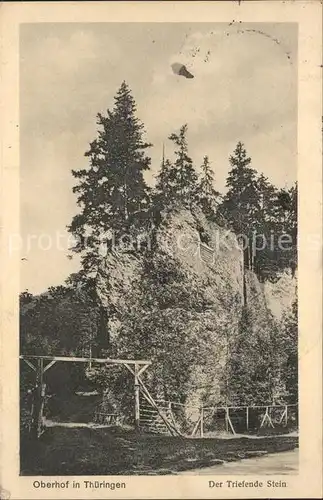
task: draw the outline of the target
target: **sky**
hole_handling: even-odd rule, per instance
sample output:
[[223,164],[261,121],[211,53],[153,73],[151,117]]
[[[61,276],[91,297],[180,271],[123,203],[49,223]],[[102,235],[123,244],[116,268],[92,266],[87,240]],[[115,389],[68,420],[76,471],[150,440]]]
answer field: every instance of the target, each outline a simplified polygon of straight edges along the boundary
[[[229,166],[228,158],[239,140],[244,143],[254,168],[263,173],[278,187],[288,187],[295,182],[297,174],[297,25],[290,23],[234,23],[225,23],[42,23],[21,25],[20,38],[20,194],[21,228],[21,262],[21,290],[39,293],[51,286],[62,284],[67,277],[79,267],[78,259],[68,259],[71,241],[65,228],[79,210],[72,189],[75,182],[70,170],[87,167],[87,159],[83,156],[97,133],[96,115],[112,108],[114,96],[124,79],[130,87],[137,105],[137,115],[145,125],[146,139],[154,145],[150,150],[152,165],[146,181],[152,184],[159,168],[164,144],[167,157],[172,157],[172,147],[167,137],[187,122],[189,151],[197,167],[201,164],[205,154],[209,156],[215,176],[217,190],[224,192]],[[173,73],[171,66],[175,62],[184,63],[195,79],[186,79]]]

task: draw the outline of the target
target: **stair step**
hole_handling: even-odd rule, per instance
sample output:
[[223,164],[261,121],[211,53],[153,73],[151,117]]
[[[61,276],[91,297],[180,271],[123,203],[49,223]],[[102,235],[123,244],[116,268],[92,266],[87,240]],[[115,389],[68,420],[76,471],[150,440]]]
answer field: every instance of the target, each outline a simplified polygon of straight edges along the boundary
[[159,420],[155,419],[157,420],[147,420],[148,423],[150,423],[158,425],[165,425],[165,422],[163,420]]
[[169,408],[169,404],[163,401],[157,402],[157,409],[153,405],[149,406],[149,402],[142,400],[142,404],[140,408],[140,426],[144,431],[159,434],[163,434],[172,435],[173,421],[172,417],[172,413]]
[[152,416],[144,415],[140,415],[140,419],[144,419],[148,421],[162,421],[162,419],[158,416]]
[[167,427],[167,425],[165,423],[161,422],[156,422],[146,421],[140,420],[140,422],[144,425],[152,426]]

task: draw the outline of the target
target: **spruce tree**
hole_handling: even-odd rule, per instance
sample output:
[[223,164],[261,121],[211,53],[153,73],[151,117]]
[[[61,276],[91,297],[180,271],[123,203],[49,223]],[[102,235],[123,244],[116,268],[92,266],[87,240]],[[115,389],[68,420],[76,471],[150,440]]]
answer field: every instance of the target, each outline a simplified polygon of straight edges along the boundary
[[151,160],[145,153],[151,145],[144,141],[144,126],[136,115],[136,104],[128,86],[124,81],[115,95],[113,108],[105,115],[97,114],[98,133],[85,155],[89,160],[89,168],[71,171],[78,183],[72,190],[78,195],[77,202],[81,209],[79,214],[74,217],[68,229],[76,239],[76,244],[72,251],[81,254],[81,270],[78,274],[77,280],[93,298],[95,306],[100,310],[96,343],[98,356],[104,348],[109,347],[108,322],[109,311],[103,306],[97,292],[97,279],[103,255],[107,252],[109,241],[118,241],[118,237],[127,234],[137,225],[149,207],[150,199],[150,191],[144,179],[144,172],[149,169]]
[[259,205],[259,197],[257,191],[257,175],[255,170],[251,166],[251,158],[247,156],[246,149],[242,143],[238,142],[233,154],[229,158],[231,169],[229,172],[226,184],[228,190],[219,209],[220,214],[226,219],[230,227],[239,235],[243,235],[245,245],[245,266],[249,268],[253,267],[252,258],[252,236],[256,226],[255,218]]
[[177,178],[176,171],[174,167],[171,162],[167,159],[163,159],[161,167],[158,175],[156,180],[154,202],[157,207],[161,209],[171,205],[175,201],[176,197],[177,189]]
[[[276,269],[279,272],[287,268],[291,269],[293,274],[295,272],[297,265],[297,183],[289,189],[285,189],[275,190],[273,201],[271,205],[271,210],[272,216],[270,220],[271,231],[274,235],[274,247],[273,251],[274,255]],[[279,243],[280,238],[284,235],[287,242],[286,244]]]
[[[261,280],[270,279],[275,278],[278,268],[276,254],[276,240],[275,236],[276,206],[277,190],[262,173],[257,178],[256,189],[258,197],[258,201],[256,208],[254,225],[255,237],[254,255],[255,263],[255,270]],[[258,251],[256,245],[260,246]]]
[[193,201],[196,194],[198,177],[193,165],[192,159],[188,154],[187,131],[187,123],[180,128],[179,134],[173,133],[168,137],[174,144],[176,148],[175,153],[176,159],[174,165],[177,176],[177,187],[179,199],[183,202]]
[[239,142],[229,160],[231,165],[226,184],[228,190],[224,198],[221,208],[222,212],[237,234],[249,234],[253,226],[254,216],[257,209],[257,204],[258,200],[256,184],[256,171],[250,166],[251,162],[251,158],[247,156],[246,150],[241,142]]
[[88,169],[72,170],[73,175],[78,182],[73,190],[78,196],[78,204],[81,208],[81,212],[73,218],[72,222],[68,229],[77,238],[77,243],[73,250],[81,253],[83,269],[86,273],[96,270],[99,260],[99,252],[101,241],[113,231],[118,234],[126,232],[129,225],[129,219],[133,222],[138,214],[149,207],[149,189],[144,179],[143,172],[149,169],[151,160],[146,154],[146,149],[152,146],[143,140],[144,126],[136,116],[136,105],[128,85],[123,81],[114,99],[115,103],[112,110],[108,110],[106,117],[99,113],[97,122],[99,126],[97,138],[90,144],[90,148],[85,154],[89,159],[90,165]]
[[202,209],[206,216],[214,216],[216,207],[217,201],[220,194],[214,187],[214,174],[210,164],[208,156],[204,156],[203,163],[201,167],[202,173],[199,183],[198,188],[198,201]]
[[173,143],[175,147],[175,160],[173,163],[168,160],[164,161],[157,177],[155,189],[155,198],[162,207],[170,206],[178,204],[186,206],[190,206],[196,200],[198,185],[198,177],[193,165],[193,161],[188,154],[187,131],[187,125],[185,124],[180,129],[179,134],[173,133],[168,137]]

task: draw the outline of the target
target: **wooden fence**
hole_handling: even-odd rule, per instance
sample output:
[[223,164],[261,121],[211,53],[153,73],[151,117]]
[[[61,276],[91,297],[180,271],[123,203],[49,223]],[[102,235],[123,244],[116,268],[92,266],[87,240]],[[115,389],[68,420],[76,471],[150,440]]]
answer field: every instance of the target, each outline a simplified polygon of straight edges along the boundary
[[[189,406],[179,403],[158,399],[154,400],[155,405],[167,420],[172,425],[172,429],[176,429],[178,434],[188,437],[205,437],[206,434],[210,434],[221,431],[228,432],[234,435],[242,433],[248,433],[259,430],[266,427],[274,429],[282,428],[286,428],[290,425],[297,427],[298,423],[298,403],[281,405],[274,404],[246,406]],[[140,415],[140,426],[148,431],[155,432],[159,430],[163,433],[169,431],[161,421],[157,422],[157,412],[145,407],[141,404]],[[193,418],[189,416],[190,412],[195,414]]]

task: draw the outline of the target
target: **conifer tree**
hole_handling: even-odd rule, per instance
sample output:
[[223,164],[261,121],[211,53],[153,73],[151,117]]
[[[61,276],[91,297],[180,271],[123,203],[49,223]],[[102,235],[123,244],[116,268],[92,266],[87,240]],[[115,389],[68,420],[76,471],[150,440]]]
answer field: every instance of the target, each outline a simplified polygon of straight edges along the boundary
[[199,183],[198,188],[198,201],[205,215],[210,216],[214,215],[218,198],[220,194],[214,187],[214,174],[210,164],[208,156],[204,156],[203,163],[201,167],[202,173]]
[[[278,270],[277,264],[276,251],[275,231],[277,190],[262,173],[257,178],[256,185],[256,189],[258,196],[258,201],[256,208],[254,226],[254,237],[255,241],[254,252],[254,268],[261,280],[274,278]],[[257,251],[257,245],[260,249]]]
[[275,221],[275,212],[277,192],[276,188],[271,184],[266,176],[262,172],[257,178],[256,184],[256,188],[259,198],[258,211],[257,215],[258,225],[267,223]]
[[250,166],[251,162],[251,158],[247,156],[246,150],[241,142],[239,142],[229,160],[232,168],[229,172],[226,184],[228,190],[224,198],[221,208],[222,212],[237,234],[249,234],[254,225],[253,223],[258,204],[258,200],[256,184],[256,171]]
[[168,159],[163,159],[161,167],[158,175],[156,180],[154,201],[157,206],[162,209],[166,206],[168,206],[172,204],[176,198],[177,180],[176,170]]
[[[297,265],[297,184],[291,188],[278,190],[272,187],[270,192],[267,186],[267,194],[265,218],[265,227],[267,227],[267,233],[271,231],[272,235],[271,240],[273,244],[270,249],[270,252],[263,252],[263,257],[267,259],[265,274],[270,278],[275,278],[275,275],[284,269],[290,268],[294,274]],[[287,244],[282,244],[282,237],[287,238]]]
[[112,231],[119,233],[127,230],[128,220],[147,208],[149,204],[149,189],[144,179],[143,172],[149,169],[151,160],[145,153],[147,148],[152,146],[143,140],[144,126],[136,116],[136,105],[128,85],[123,81],[114,99],[115,103],[112,110],[108,110],[106,117],[99,113],[97,122],[99,126],[97,138],[90,144],[90,148],[85,154],[90,160],[90,168],[71,171],[78,184],[72,189],[78,196],[78,204],[81,208],[81,212],[73,218],[72,222],[68,229],[78,239],[73,251],[81,253],[83,269],[86,273],[93,271],[97,267],[99,259],[98,250],[103,238]]
[[169,206],[175,204],[180,204],[190,206],[196,199],[198,184],[198,177],[193,165],[193,161],[188,154],[187,133],[187,125],[185,124],[180,129],[179,134],[173,133],[168,137],[175,146],[175,160],[173,163],[168,160],[164,161],[157,177],[155,192],[155,197],[159,202],[161,206]]
[[174,165],[177,175],[177,186],[179,198],[183,201],[193,201],[194,197],[196,193],[198,177],[193,165],[192,159],[188,154],[187,131],[187,123],[180,128],[179,134],[172,133],[169,138],[174,144],[176,146],[175,153],[176,159]]
[[233,154],[229,158],[230,164],[232,168],[229,172],[226,184],[228,190],[219,209],[220,214],[225,218],[233,230],[239,235],[243,235],[245,245],[245,257],[244,261],[247,268],[253,267],[252,258],[252,247],[251,249],[252,236],[256,226],[256,220],[255,216],[259,207],[259,197],[257,191],[257,175],[255,170],[251,166],[251,158],[247,156],[246,149],[242,143],[238,142]]
[[72,191],[78,195],[77,202],[81,208],[80,213],[74,217],[68,229],[76,239],[76,243],[72,251],[81,254],[81,269],[77,276],[77,280],[93,298],[95,305],[99,310],[98,329],[96,341],[99,355],[101,349],[109,346],[109,336],[107,330],[109,313],[103,305],[97,293],[97,278],[102,260],[102,254],[106,254],[109,240],[127,234],[149,207],[150,199],[150,191],[144,179],[144,172],[149,169],[151,160],[145,153],[151,145],[144,141],[144,126],[136,115],[136,105],[128,85],[123,81],[114,99],[114,107],[104,116],[100,113],[96,116],[99,127],[97,137],[90,144],[90,148],[84,155],[89,158],[89,167],[85,169],[73,170],[72,173],[77,182]]

